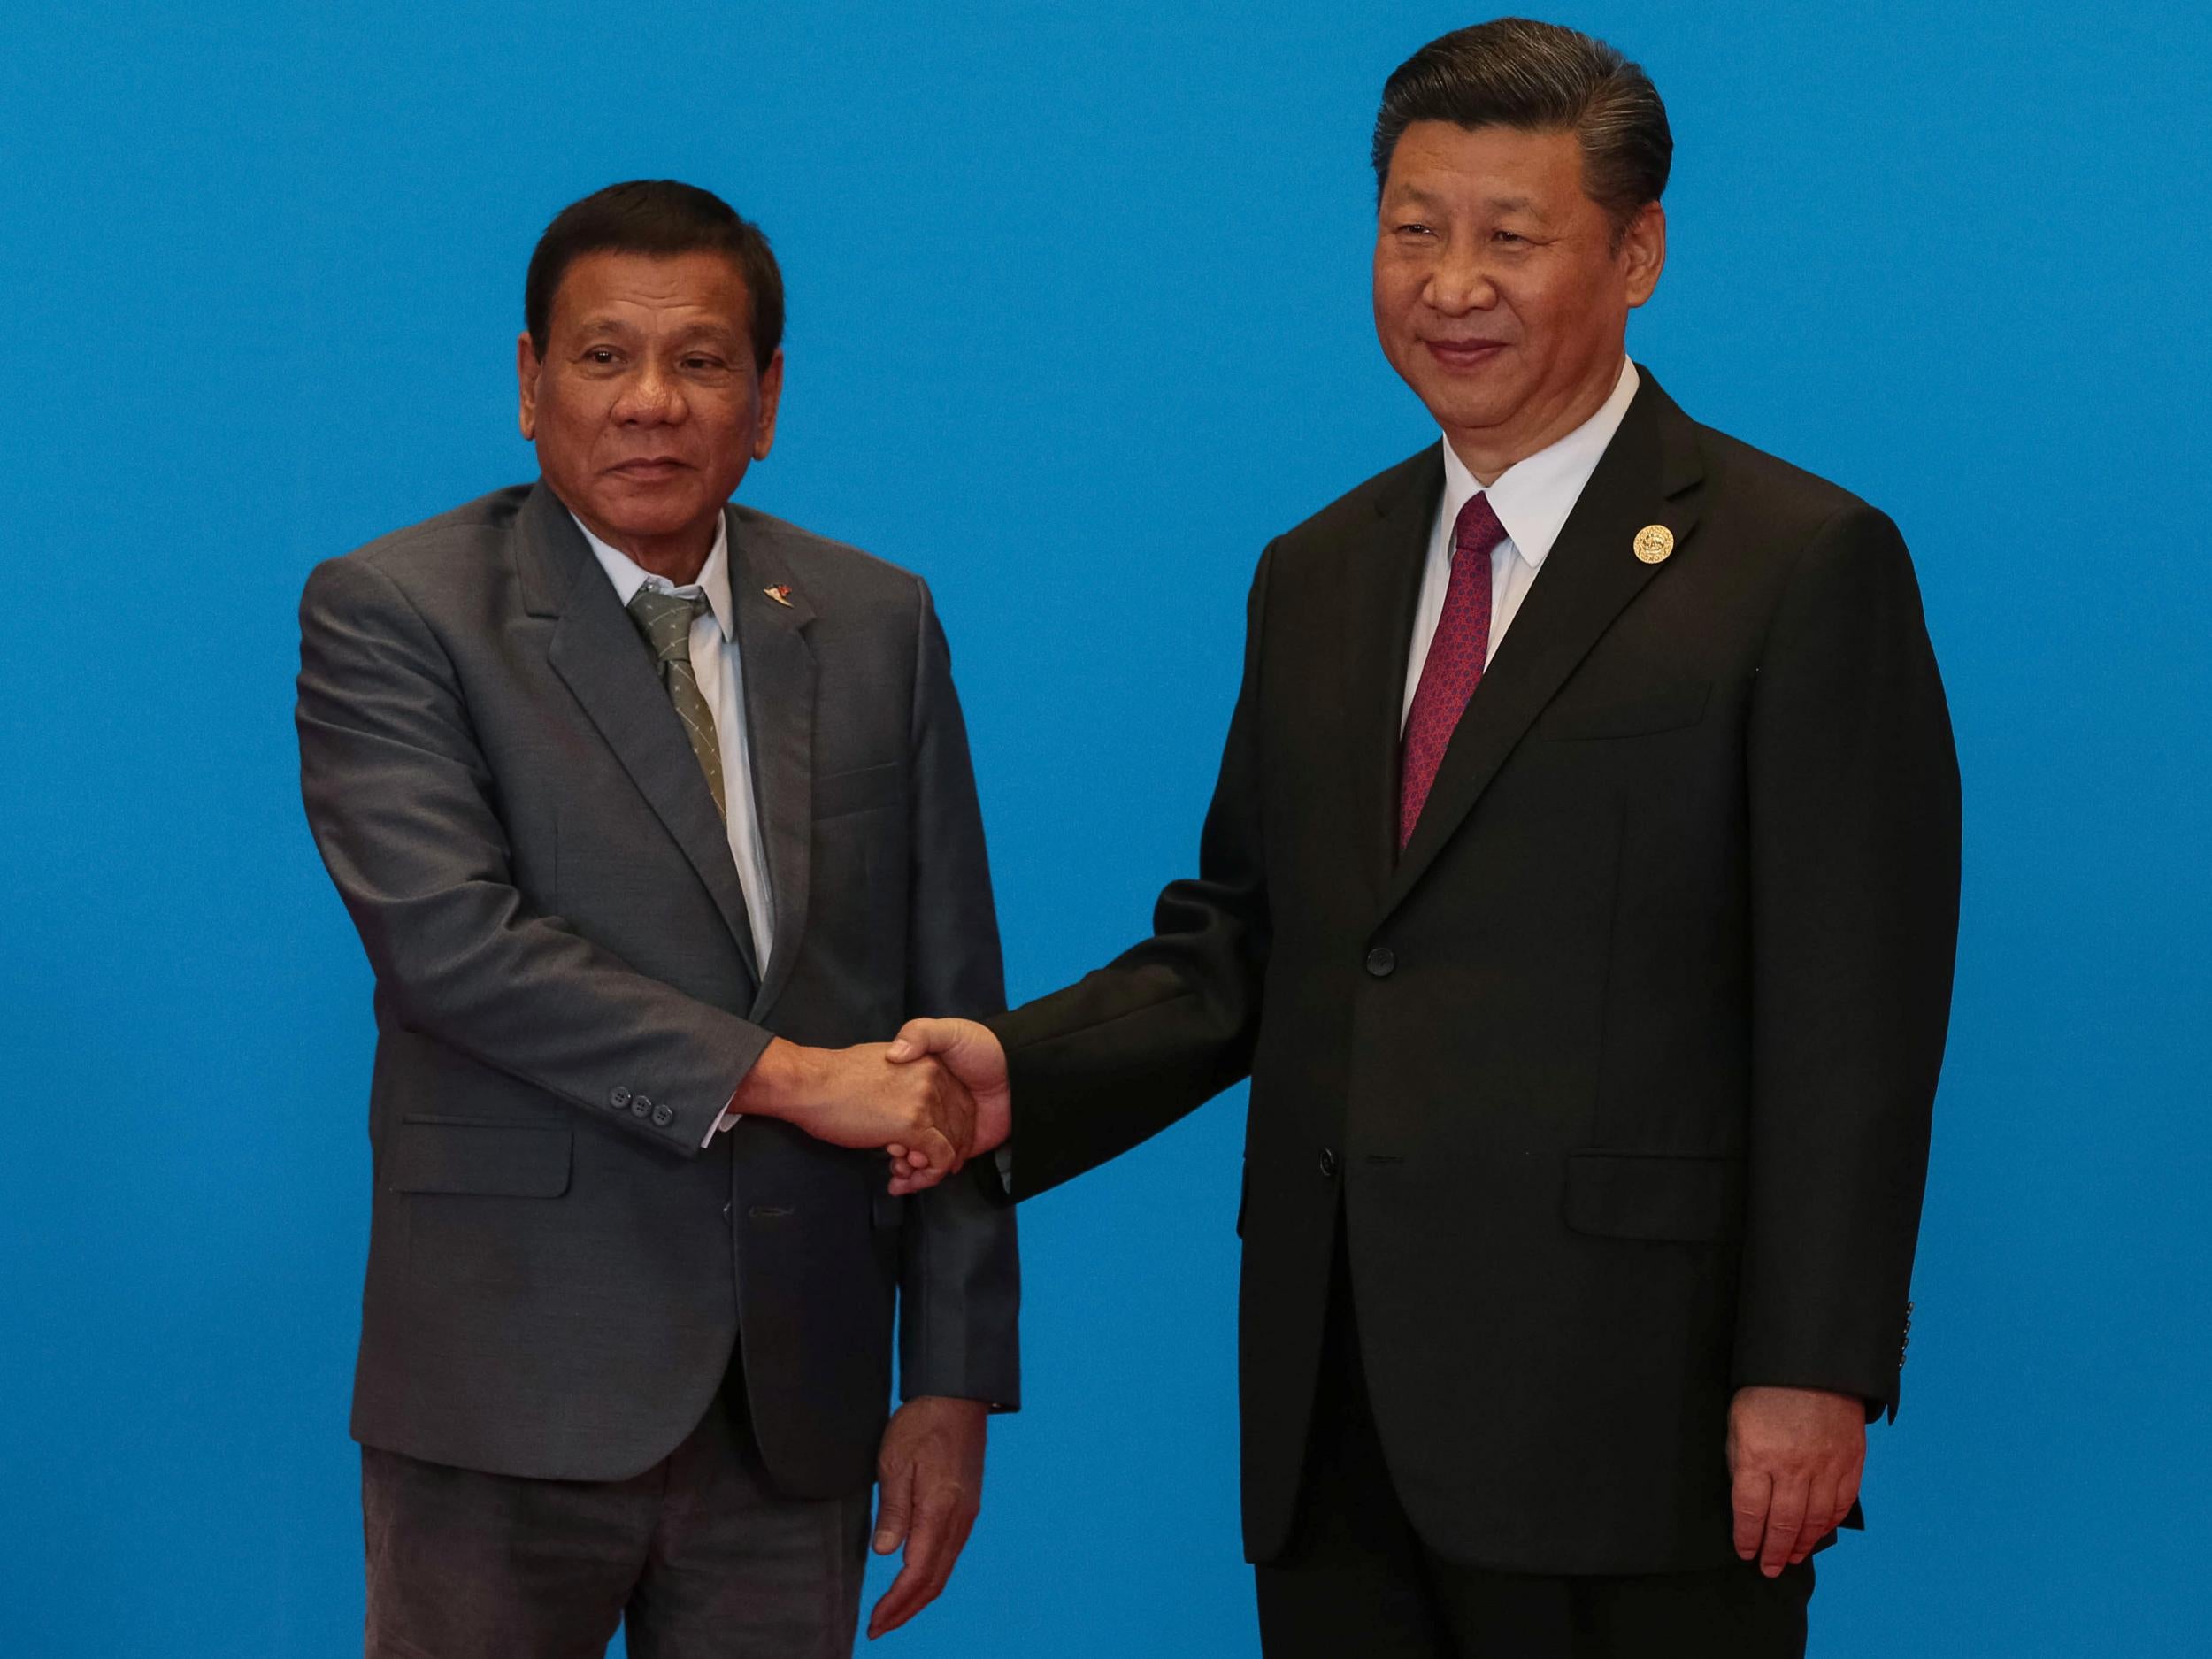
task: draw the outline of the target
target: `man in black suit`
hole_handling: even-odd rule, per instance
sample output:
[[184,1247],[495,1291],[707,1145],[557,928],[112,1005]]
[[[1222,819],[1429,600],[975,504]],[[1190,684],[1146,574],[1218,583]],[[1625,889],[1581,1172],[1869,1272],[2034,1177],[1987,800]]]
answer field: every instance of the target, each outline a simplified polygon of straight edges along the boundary
[[1245,1526],[1269,1655],[1799,1655],[1816,1548],[1854,1514],[1869,1417],[1894,1408],[1932,1103],[1947,1018],[1957,908],[1959,801],[1947,713],[1906,549],[1888,518],[1842,490],[1690,420],[1624,353],[1625,320],[1660,280],[1671,134],[1650,81],[1609,46],[1559,27],[1504,19],[1435,41],[1390,77],[1378,123],[1374,310],[1384,352],[1438,421],[1444,441],[1368,481],[1270,544],[1251,588],[1243,678],[1194,879],[1164,890],[1150,939],[1076,985],[985,1024],[917,1022],[891,1052],[939,1057],[968,1082],[1014,1195],[1026,1198],[1116,1156],[1249,1072],[1240,1330]]
[[[783,372],[781,279],[762,234],[706,191],[661,180],[613,186],[563,211],[533,254],[518,355],[522,424],[543,476],[381,539],[313,572],[303,603],[298,723],[308,819],[375,971],[378,1042],[369,1112],[376,1182],[352,1427],[362,1448],[371,1655],[597,1655],[622,1623],[634,1659],[849,1654],[876,1475],[883,1491],[875,1547],[907,1555],[871,1629],[901,1624],[941,1587],[977,1512],[988,1409],[1018,1403],[1016,1235],[1010,1210],[967,1179],[902,1198],[881,1190],[879,1149],[896,1138],[943,1174],[969,1135],[972,1105],[956,1082],[849,1046],[920,1013],[987,1014],[1005,1005],[981,823],[944,636],[919,579],[728,499],[772,441]],[[895,1302],[904,1406],[887,1423]]]

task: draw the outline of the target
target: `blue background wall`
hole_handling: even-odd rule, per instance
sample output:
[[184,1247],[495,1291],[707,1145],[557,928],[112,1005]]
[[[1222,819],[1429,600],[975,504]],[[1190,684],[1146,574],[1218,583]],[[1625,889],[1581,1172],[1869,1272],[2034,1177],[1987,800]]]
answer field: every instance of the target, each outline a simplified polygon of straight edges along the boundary
[[[718,188],[772,232],[794,296],[782,442],[747,498],[928,572],[953,634],[983,780],[1016,995],[1049,989],[1140,933],[1156,886],[1188,866],[1234,682],[1244,584],[1264,539],[1430,435],[1374,347],[1367,311],[1367,125],[1385,73],[1422,40],[1479,14],[1439,4],[970,7],[480,5],[115,7],[12,16],[0,58],[0,543],[9,600],[0,610],[0,1652],[34,1656],[326,1655],[357,1651],[361,1596],[355,1460],[343,1425],[366,1216],[367,972],[300,821],[290,718],[296,592],[311,562],[531,472],[513,425],[512,343],[528,247],[558,205],[613,178],[672,173]],[[1870,1533],[1824,1558],[1816,1654],[2162,1654],[2201,1640],[2208,1497],[2204,1210],[2212,503],[2203,480],[2207,13],[2200,6],[1873,4],[1824,10],[1750,4],[1587,4],[1563,15],[1640,55],[1669,99],[1678,143],[1671,269],[1631,343],[1694,414],[1856,488],[1896,515],[1916,549],[1954,702],[1970,805],[1965,930],[1901,1421],[1873,1437]],[[1239,1094],[1027,1213],[1029,1412],[996,1431],[986,1518],[949,1596],[895,1644],[911,1655],[1249,1655],[1256,1646],[1234,1523],[1232,1317]]]

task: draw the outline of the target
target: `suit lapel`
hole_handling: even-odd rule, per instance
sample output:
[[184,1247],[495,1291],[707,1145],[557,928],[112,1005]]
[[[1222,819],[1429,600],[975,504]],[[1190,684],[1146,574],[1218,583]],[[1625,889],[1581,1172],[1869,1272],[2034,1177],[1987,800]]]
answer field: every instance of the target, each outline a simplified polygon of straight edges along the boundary
[[1354,550],[1355,564],[1343,582],[1346,678],[1340,704],[1351,726],[1344,750],[1352,764],[1349,798],[1356,810],[1358,864],[1379,899],[1395,863],[1401,723],[1410,641],[1443,474],[1440,446],[1432,446],[1394,469],[1397,476],[1377,494],[1374,535]]
[[529,609],[556,617],[548,657],[694,868],[736,941],[757,985],[760,977],[744,901],[722,818],[648,650],[565,507],[541,481],[526,501],[518,517],[518,568]]
[[1692,425],[1646,373],[1641,386],[1565,525],[1453,734],[1426,804],[1383,895],[1385,916],[1402,901],[1471,810],[1529,727],[1617,616],[1665,566],[1644,564],[1631,550],[1635,534],[1647,524],[1663,524],[1673,533],[1678,559],[1696,518],[1700,471]]
[[[733,507],[730,511],[732,600],[737,623],[757,815],[770,872],[774,906],[772,949],[753,1011],[755,1020],[764,1019],[790,977],[804,936],[810,886],[814,720],[818,676],[815,657],[804,634],[816,614],[766,534]],[[771,588],[783,590],[782,601],[770,595]]]

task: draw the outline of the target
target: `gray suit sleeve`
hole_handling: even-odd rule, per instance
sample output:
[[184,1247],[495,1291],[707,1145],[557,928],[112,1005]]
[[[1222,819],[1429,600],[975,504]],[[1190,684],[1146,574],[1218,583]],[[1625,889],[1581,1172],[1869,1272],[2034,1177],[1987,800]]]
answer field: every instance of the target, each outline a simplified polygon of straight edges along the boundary
[[[455,669],[433,631],[392,578],[363,558],[326,562],[310,577],[301,605],[302,656],[296,712],[304,806],[316,841],[375,970],[382,1016],[680,1154],[691,1157],[770,1038],[767,1031],[640,973],[534,905],[513,881],[509,841]],[[665,1124],[610,1105],[640,1094],[673,1111]]]
[[[910,788],[912,868],[906,1008],[908,1017],[986,1017],[1005,1008],[1002,967],[981,818],[964,720],[952,681],[949,649],[926,588],[920,589]],[[979,1158],[941,1186],[909,1200],[902,1240],[901,1392],[903,1398],[936,1395],[982,1400],[1002,1410],[1019,1404],[1018,1321],[1019,1280],[1015,1210],[987,1187],[996,1180],[990,1158]]]

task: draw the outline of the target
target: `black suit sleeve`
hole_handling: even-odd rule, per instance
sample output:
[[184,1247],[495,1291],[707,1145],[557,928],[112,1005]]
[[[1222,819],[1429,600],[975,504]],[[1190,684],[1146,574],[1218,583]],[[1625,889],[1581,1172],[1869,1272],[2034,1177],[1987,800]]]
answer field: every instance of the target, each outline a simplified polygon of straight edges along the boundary
[[[964,724],[951,674],[949,649],[926,587],[920,588],[910,797],[911,862],[906,1017],[984,1018],[1004,1010],[1003,975],[981,816]],[[1020,1390],[1018,1324],[1020,1289],[1015,1212],[984,1185],[997,1180],[990,1158],[975,1160],[963,1173],[909,1201],[902,1242],[901,1394],[906,1399],[933,1394],[980,1400],[1003,1410],[1018,1408]]]
[[[514,883],[509,840],[457,675],[440,643],[396,581],[366,560],[345,557],[319,565],[304,588],[296,716],[305,810],[319,849],[363,941],[386,1006],[407,1026],[487,1065],[537,1086],[685,1157],[695,1156],[735,1087],[771,1040],[767,1031],[642,974],[535,906]],[[605,1108],[614,1088],[646,1089],[674,1114],[664,1125]]]
[[1250,591],[1242,680],[1202,838],[1198,877],[1170,884],[1157,900],[1152,937],[1075,985],[990,1022],[1008,1051],[1014,1113],[1011,1150],[1013,1192],[1025,1199],[1109,1160],[1168,1126],[1248,1073],[1252,1062],[1271,936],[1262,841],[1262,773],[1258,716],[1268,556],[1263,556]]
[[1951,727],[1909,558],[1893,524],[1874,510],[1854,504],[1827,523],[1802,554],[1778,609],[1753,686],[1748,754],[1754,963],[1754,1095],[1749,1132],[1749,1183],[1734,1366],[1737,1384],[1819,1387],[1856,1394],[1894,1409],[1908,1290],[1927,1164],[1932,1110],[1948,1020],[1958,909],[1961,803]]

